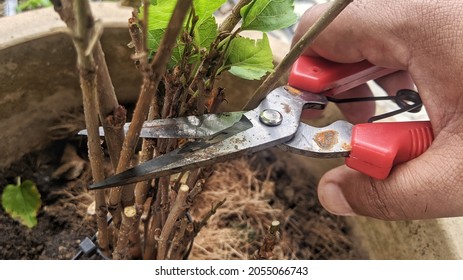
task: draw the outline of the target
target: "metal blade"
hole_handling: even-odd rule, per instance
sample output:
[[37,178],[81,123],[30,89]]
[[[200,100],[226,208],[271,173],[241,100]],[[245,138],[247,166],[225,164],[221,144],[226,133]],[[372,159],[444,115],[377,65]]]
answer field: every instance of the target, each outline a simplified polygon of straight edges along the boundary
[[298,130],[293,138],[289,141],[278,146],[284,150],[312,157],[327,158],[346,157],[349,155],[351,148],[351,137],[353,125],[350,123],[341,120],[333,123],[328,126],[319,128],[310,126],[301,122]]
[[[200,116],[191,116],[178,118],[164,119],[159,119],[145,122],[140,133],[140,137],[145,138],[202,138],[211,136],[234,125],[236,123],[240,121],[244,112],[226,112],[228,113],[212,114],[208,114]],[[87,135],[87,130],[80,130],[77,135]],[[104,131],[102,127],[99,127],[99,135],[104,137]],[[125,133],[127,133],[130,123],[126,123],[124,126]]]
[[[248,120],[252,123],[252,128],[247,129],[236,134],[229,133],[226,129],[224,134],[219,133],[210,138],[198,141],[152,160],[141,164],[133,168],[90,186],[89,189],[99,189],[129,184],[157,177],[166,176],[186,170],[205,166],[245,154],[254,152],[283,143],[291,139],[298,129],[299,123],[299,117],[302,110],[302,106],[300,101],[295,101],[291,98],[286,99],[287,93],[283,88],[278,88],[268,95],[266,99],[255,109],[244,114]],[[280,112],[283,115],[281,125],[271,126],[264,125],[259,119],[260,114],[268,109]]]

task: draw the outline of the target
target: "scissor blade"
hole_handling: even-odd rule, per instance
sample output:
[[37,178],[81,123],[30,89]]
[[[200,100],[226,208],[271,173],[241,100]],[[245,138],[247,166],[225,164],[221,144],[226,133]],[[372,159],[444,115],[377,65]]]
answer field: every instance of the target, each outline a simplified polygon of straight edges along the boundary
[[[324,96],[304,94],[305,99],[297,97],[285,87],[279,87],[269,93],[256,109],[244,113],[244,117],[251,122],[252,127],[241,131],[235,134],[231,132],[238,125],[242,125],[241,121],[229,128],[209,138],[200,140],[147,162],[141,164],[133,168],[90,186],[89,189],[99,189],[124,185],[158,177],[169,175],[193,168],[203,167],[216,162],[222,161],[248,153],[259,151],[289,141],[297,131],[299,124],[299,120],[303,107],[309,103],[317,104],[325,101]],[[325,106],[316,106],[320,109]]]
[[314,127],[301,123],[298,130],[292,139],[289,141],[278,146],[284,150],[286,150],[311,157],[328,158],[345,157],[349,156],[351,148],[352,124],[342,120],[333,123],[325,127]]
[[177,173],[189,169],[203,167],[216,162],[219,162],[245,154],[255,152],[288,141],[297,130],[298,122],[293,118],[286,118],[280,126],[274,126],[274,127],[262,125],[259,121],[258,113],[261,110],[254,110],[246,113],[246,118],[252,122],[252,128],[236,133],[238,134],[227,133],[225,136],[220,133],[215,136],[208,139],[203,139],[164,155],[147,162],[141,164],[133,168],[90,186],[89,189],[100,189],[129,184],[157,177],[165,176]]
[[[208,137],[228,128],[240,121],[244,112],[226,112],[228,113],[208,114],[200,116],[192,116],[167,119],[159,119],[145,122],[140,133],[140,137],[145,138],[201,138]],[[104,131],[102,127],[99,127],[99,135],[104,137]],[[124,131],[127,132],[131,123],[126,123],[124,126]],[[80,135],[87,135],[87,130],[82,130],[77,133]]]

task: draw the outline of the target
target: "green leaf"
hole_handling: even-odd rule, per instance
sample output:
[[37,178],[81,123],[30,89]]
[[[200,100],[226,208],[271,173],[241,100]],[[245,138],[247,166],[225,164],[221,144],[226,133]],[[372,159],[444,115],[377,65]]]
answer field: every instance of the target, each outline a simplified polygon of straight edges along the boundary
[[17,8],[18,11],[23,11],[35,9],[43,7],[48,7],[52,5],[51,1],[49,0],[27,0],[29,1],[22,2]]
[[153,51],[156,51],[159,47],[160,43],[165,32],[165,29],[157,29],[155,30],[149,30],[148,33],[148,39],[147,37],[148,43],[148,48]]
[[[218,27],[213,14],[226,0],[194,0],[195,10],[198,20],[195,26],[194,33],[194,43],[200,48],[204,48],[208,49],[217,36],[217,32]],[[158,0],[156,4],[149,5],[148,40],[148,45],[150,50],[155,51],[157,50],[164,34],[175,6],[176,1],[168,0]],[[177,45],[173,50],[172,57],[168,67],[171,68],[180,61],[185,47],[183,42],[177,39]]]
[[[167,28],[169,22],[176,4],[176,1],[170,0],[158,0],[156,5],[149,5],[149,11],[148,30],[165,29]],[[143,11],[139,14],[143,15]]]
[[294,0],[255,0],[243,7],[240,12],[243,19],[242,28],[244,30],[257,30],[265,32],[285,28],[294,24],[297,20],[297,16],[294,12]]
[[[167,27],[176,4],[176,1],[170,0],[159,0],[154,4],[152,3],[149,7],[149,15],[148,30],[163,29]],[[197,25],[201,25],[204,21],[208,21],[215,11],[223,5],[227,0],[194,0],[193,4],[195,8],[196,15],[198,16],[198,20]],[[143,12],[140,13],[142,16]]]
[[199,25],[197,25],[194,31],[194,39],[197,46],[208,49],[218,35],[218,27],[214,17],[212,16],[211,16],[205,20]]
[[[152,30],[148,31],[148,47],[151,51],[156,52],[159,47],[160,43],[165,32],[165,30],[163,29],[155,29],[157,30]],[[173,48],[172,52],[171,59],[168,64],[168,68],[170,69],[172,68],[179,63],[183,54],[184,46],[185,45],[178,40],[177,41],[177,45]]]
[[268,72],[272,71],[274,66],[273,63],[273,57],[267,35],[263,33],[263,39],[255,40],[249,38],[241,37],[234,38],[231,42],[229,47],[225,55],[226,61],[222,69],[229,69],[229,72],[239,77],[250,80],[256,80],[260,79]]
[[30,228],[34,227],[37,223],[36,216],[41,204],[40,194],[37,188],[33,182],[28,180],[25,181],[21,184],[18,179],[18,184],[16,185],[11,184],[6,186],[3,192],[2,197],[2,201],[3,207],[8,214],[14,219],[20,222],[24,225]]
[[201,24],[204,21],[208,20],[213,14],[215,12],[227,1],[225,0],[194,0],[193,3],[194,9],[195,7],[195,12],[199,19],[197,24]]
[[172,52],[172,56],[170,61],[168,65],[168,68],[171,69],[176,66],[180,64],[184,50],[184,44],[180,44],[178,41],[177,44],[173,49]]

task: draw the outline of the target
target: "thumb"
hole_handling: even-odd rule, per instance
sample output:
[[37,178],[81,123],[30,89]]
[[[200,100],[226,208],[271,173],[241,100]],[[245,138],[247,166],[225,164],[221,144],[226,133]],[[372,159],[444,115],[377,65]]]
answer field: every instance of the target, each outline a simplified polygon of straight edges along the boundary
[[409,166],[409,162],[395,168],[387,180],[377,180],[344,166],[336,168],[326,173],[320,181],[318,188],[319,199],[324,208],[333,214],[347,216],[359,215],[372,217],[383,220],[408,220],[458,216],[463,215],[463,204],[460,199],[462,192],[458,187],[459,183],[452,180],[448,181],[449,177],[435,175],[447,173],[436,170],[436,165],[419,165],[419,172],[413,172],[413,168]]

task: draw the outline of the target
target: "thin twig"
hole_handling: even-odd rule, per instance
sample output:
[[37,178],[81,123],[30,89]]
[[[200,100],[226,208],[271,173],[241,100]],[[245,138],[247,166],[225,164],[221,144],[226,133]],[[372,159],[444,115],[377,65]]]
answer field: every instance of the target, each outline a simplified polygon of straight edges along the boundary
[[[156,252],[157,244],[155,240],[160,234],[161,230],[161,226],[160,203],[160,199],[153,199],[154,203],[151,210],[151,218],[147,221],[148,223],[147,229],[145,235],[145,239],[143,259],[147,260],[150,259],[154,259]],[[156,197],[160,196],[160,192],[159,188]]]
[[161,223],[161,227],[163,227],[165,223],[168,218],[169,213],[171,204],[170,195],[169,197],[170,191],[170,176],[160,177],[159,180],[158,187],[160,191],[160,195],[156,198],[160,200],[160,207]]
[[183,249],[185,232],[188,224],[188,220],[184,216],[182,219],[181,217],[179,224],[179,228],[172,239],[172,244],[168,254],[168,259],[173,260],[180,259],[181,248],[182,249]]
[[[137,211],[136,222],[130,234],[130,239],[132,243],[134,248],[140,248],[139,253],[136,251],[131,251],[131,256],[134,258],[142,258],[141,241],[138,228],[140,222],[140,218],[142,214],[145,210],[144,208],[148,192],[150,186],[148,181],[141,181],[136,184],[135,189],[135,206]],[[143,139],[141,152],[140,157],[140,162],[145,162],[152,159],[156,143],[156,139]],[[151,109],[154,107],[151,107],[149,115],[151,115]],[[145,233],[145,243],[146,239],[147,233]],[[149,116],[148,119],[154,119]]]
[[132,17],[128,20],[129,29],[129,33],[131,37],[132,41],[129,46],[133,46],[135,50],[135,55],[134,55],[136,58],[135,65],[143,64],[146,63],[146,52],[144,52],[144,45],[143,41],[144,35],[138,24],[137,13],[136,14],[134,10]]
[[217,209],[221,207],[226,201],[226,198],[221,201],[219,201],[216,205],[212,205],[210,211],[207,212],[205,216],[201,219],[201,221],[196,224],[195,227],[195,235],[197,235],[200,231],[207,223],[212,216],[216,213]]
[[234,28],[238,23],[241,19],[241,15],[240,12],[241,8],[245,6],[251,2],[253,0],[240,0],[233,8],[231,12],[227,18],[223,21],[219,28],[219,33],[228,33],[232,32]]
[[167,247],[167,243],[168,239],[171,234],[174,227],[176,221],[184,212],[187,207],[186,199],[188,195],[189,189],[188,185],[182,185],[180,188],[175,201],[161,232],[158,242],[158,248],[157,259],[163,260],[166,256]]
[[[88,133],[88,140],[89,158],[94,182],[98,182],[104,180],[103,158],[103,154],[100,143],[98,127],[98,110],[96,65],[92,54],[86,56],[86,52],[89,48],[89,42],[94,41],[90,36],[100,36],[93,30],[94,22],[88,1],[67,1],[61,4],[61,1],[55,0],[54,3],[55,10],[70,29],[73,36],[73,41],[77,54],[77,65],[79,72],[82,92],[86,126]],[[95,191],[95,199],[98,229],[98,243],[103,253],[109,254],[109,243],[108,230],[106,218],[107,212],[104,191]]]
[[307,31],[283,59],[276,68],[266,79],[253,94],[252,97],[245,106],[245,109],[250,109],[255,108],[258,104],[275,86],[278,81],[291,67],[297,59],[303,52],[315,39],[353,0],[337,0],[332,3],[330,7]]
[[[148,71],[149,67],[147,58],[148,54],[146,41],[147,35],[149,1],[145,0],[143,2],[144,10],[143,19],[140,23],[138,19],[138,13],[139,7],[134,7],[132,16],[129,20],[129,31],[137,58],[137,63],[141,65],[141,71]],[[142,257],[141,240],[139,229],[140,218],[144,210],[143,208],[146,200],[149,187],[148,181],[141,181],[136,184],[134,189],[135,203],[137,214],[135,218],[136,221],[130,231],[129,239],[131,244],[131,248],[130,253],[131,257],[137,259]],[[157,141],[154,139],[143,139],[140,155],[139,163],[145,162],[153,158],[154,149]],[[153,95],[147,118],[147,120],[152,120],[159,117],[158,95]],[[122,197],[126,196],[123,192]]]

